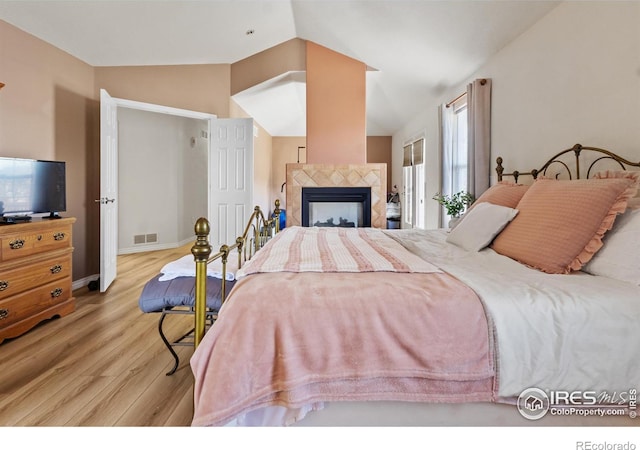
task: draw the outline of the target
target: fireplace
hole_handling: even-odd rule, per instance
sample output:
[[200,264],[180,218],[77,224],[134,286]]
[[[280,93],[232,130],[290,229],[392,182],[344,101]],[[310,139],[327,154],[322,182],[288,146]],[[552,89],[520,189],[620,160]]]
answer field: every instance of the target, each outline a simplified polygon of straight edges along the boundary
[[[370,217],[371,226],[377,228],[386,228],[387,224],[386,217],[386,164],[378,163],[333,165],[329,164],[315,164],[287,163],[286,168],[286,226],[303,226],[302,197],[302,190],[308,188],[339,188],[356,187],[369,189],[370,201],[370,208],[365,208]],[[334,223],[339,222],[340,214],[334,219]],[[320,222],[326,222],[327,218],[322,218]],[[307,217],[309,212],[305,211]]]
[[371,187],[302,187],[302,226],[337,227],[371,227]]

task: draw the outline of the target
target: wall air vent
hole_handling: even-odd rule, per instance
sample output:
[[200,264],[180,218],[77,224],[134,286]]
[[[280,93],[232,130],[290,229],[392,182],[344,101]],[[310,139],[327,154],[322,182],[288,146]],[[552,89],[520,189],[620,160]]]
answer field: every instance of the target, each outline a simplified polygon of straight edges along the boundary
[[158,233],[152,233],[154,234],[138,235],[134,235],[134,244],[156,243],[158,241],[157,234]]

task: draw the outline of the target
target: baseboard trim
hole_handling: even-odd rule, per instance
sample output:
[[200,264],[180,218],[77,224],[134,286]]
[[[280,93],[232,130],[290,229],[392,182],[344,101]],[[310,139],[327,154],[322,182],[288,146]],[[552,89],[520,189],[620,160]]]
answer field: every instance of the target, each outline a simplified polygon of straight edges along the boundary
[[72,282],[72,290],[76,290],[84,287],[88,285],[90,282],[99,280],[99,274],[94,274]]
[[118,249],[118,255],[130,254],[143,252],[172,249],[180,247],[190,243],[194,242],[194,238],[191,237],[177,243],[153,244],[143,244],[137,245],[133,247],[122,248]]

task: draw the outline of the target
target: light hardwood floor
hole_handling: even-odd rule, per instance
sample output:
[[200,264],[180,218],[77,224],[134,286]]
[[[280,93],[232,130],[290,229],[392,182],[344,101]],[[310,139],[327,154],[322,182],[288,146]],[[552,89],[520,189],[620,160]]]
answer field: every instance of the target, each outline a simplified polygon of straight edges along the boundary
[[[83,288],[76,292],[76,311],[68,316],[47,321],[25,334],[0,345],[0,426],[189,426],[193,410],[193,378],[189,364],[192,347],[177,347],[181,365],[173,376],[164,375],[172,367],[173,359],[159,337],[157,327],[159,314],[143,314],[138,307],[138,298],[145,283],[167,262],[189,253],[191,244],[182,248],[118,256],[118,277],[105,294]],[[164,320],[167,337],[179,337],[193,325],[191,316],[173,315]]]

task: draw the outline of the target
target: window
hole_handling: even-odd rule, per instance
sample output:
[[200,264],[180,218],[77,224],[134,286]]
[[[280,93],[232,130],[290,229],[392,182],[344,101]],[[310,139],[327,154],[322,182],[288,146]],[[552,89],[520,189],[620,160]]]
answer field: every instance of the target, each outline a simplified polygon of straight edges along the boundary
[[454,110],[453,130],[453,139],[451,163],[451,194],[467,189],[468,183],[468,151],[467,114],[467,107],[466,102]]
[[[442,185],[441,192],[445,195],[452,195],[458,192],[468,190],[468,111],[467,107],[466,96],[463,97],[448,105],[443,105],[442,112],[443,139],[442,146]],[[441,227],[448,223],[449,218],[446,213],[446,209],[442,208],[442,216]]]
[[35,161],[26,159],[8,158],[3,158],[0,162],[0,216],[5,212],[16,213],[31,212],[33,208],[34,198],[35,172]]
[[425,212],[425,176],[424,153],[424,137],[404,145],[403,172],[403,187],[404,198],[403,215],[404,227],[413,228],[424,228]]

